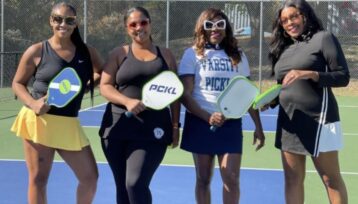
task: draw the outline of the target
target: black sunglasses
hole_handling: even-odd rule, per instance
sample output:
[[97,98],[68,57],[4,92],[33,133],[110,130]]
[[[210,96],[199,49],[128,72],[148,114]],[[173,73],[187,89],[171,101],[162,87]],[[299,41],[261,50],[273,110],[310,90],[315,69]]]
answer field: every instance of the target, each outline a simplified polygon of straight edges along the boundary
[[75,25],[76,23],[76,16],[65,16],[53,15],[51,16],[54,23],[55,22],[57,24],[62,24],[63,20],[65,23],[65,24],[70,25]]

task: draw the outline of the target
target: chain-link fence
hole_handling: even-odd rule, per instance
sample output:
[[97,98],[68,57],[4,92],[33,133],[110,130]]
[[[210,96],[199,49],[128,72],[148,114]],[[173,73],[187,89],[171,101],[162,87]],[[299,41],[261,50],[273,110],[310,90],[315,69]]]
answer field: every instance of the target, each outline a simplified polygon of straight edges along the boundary
[[[240,44],[249,59],[253,79],[259,82],[271,81],[271,68],[268,59],[268,46],[272,22],[277,9],[283,1],[259,0],[252,0],[248,1],[240,0],[234,1],[212,0],[208,1],[202,0],[193,1],[189,0],[180,0],[176,1],[170,0],[144,1],[112,0],[73,0],[68,2],[72,3],[77,9],[77,14],[80,20],[80,27],[81,33],[87,42],[98,49],[105,58],[108,52],[116,46],[130,42],[124,30],[123,16],[128,8],[141,5],[147,9],[151,15],[153,27],[153,38],[156,44],[170,48],[179,62],[184,49],[192,45],[194,26],[197,18],[204,9],[211,7],[220,8],[228,15]],[[29,45],[49,38],[52,32],[49,26],[49,17],[52,6],[57,1],[39,0],[30,1],[24,0],[15,0],[9,1],[1,0],[1,11],[1,87],[9,87],[18,62],[18,53],[11,54],[11,52],[23,52]],[[309,1],[323,23],[326,29],[334,33],[340,40],[348,62],[353,80],[358,79],[358,1]]]

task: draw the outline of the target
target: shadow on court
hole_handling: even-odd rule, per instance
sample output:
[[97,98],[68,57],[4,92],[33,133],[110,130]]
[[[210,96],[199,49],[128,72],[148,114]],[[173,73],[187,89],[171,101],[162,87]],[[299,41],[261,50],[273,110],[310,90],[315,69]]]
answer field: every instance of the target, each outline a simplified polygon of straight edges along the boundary
[[[153,204],[195,204],[194,192],[195,180],[195,171],[193,167],[165,166],[160,166],[153,179],[151,187],[153,198]],[[284,204],[283,183],[283,175],[282,171],[268,170],[241,169],[241,204]],[[24,161],[0,161],[0,200],[1,204],[19,204],[26,203],[27,191],[27,173],[26,166]],[[48,202],[52,204],[75,203],[76,180],[72,172],[66,164],[62,162],[55,162],[53,166],[48,185]],[[94,204],[115,204],[115,187],[111,172],[107,164],[98,164],[100,175],[97,192],[95,197]],[[212,193],[212,203],[217,204],[222,203],[221,197],[222,187],[218,169],[216,169],[211,187]]]

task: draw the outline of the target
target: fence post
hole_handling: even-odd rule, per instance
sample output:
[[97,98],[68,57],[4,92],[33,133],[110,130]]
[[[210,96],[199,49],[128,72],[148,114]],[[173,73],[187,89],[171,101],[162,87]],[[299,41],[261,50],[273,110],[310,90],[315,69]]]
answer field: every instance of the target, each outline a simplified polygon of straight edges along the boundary
[[1,71],[0,76],[1,74],[0,84],[0,88],[3,88],[4,78],[4,70],[3,63],[4,65],[3,61],[4,57],[3,59],[4,45],[4,0],[1,0],[1,46],[0,50],[1,48],[0,64],[1,68],[0,66]]
[[84,21],[83,26],[84,26],[83,37],[85,43],[87,43],[87,0],[84,0],[84,8],[83,10],[84,14],[83,12],[84,17]]
[[259,40],[260,38],[259,47],[259,89],[261,92],[262,86],[262,59],[263,39],[264,35],[263,26],[263,0],[261,0],[260,3],[260,35]]
[[166,48],[169,48],[169,23],[170,25],[169,21],[170,19],[169,17],[170,13],[169,8],[170,10],[170,0],[167,0],[167,7],[166,22]]

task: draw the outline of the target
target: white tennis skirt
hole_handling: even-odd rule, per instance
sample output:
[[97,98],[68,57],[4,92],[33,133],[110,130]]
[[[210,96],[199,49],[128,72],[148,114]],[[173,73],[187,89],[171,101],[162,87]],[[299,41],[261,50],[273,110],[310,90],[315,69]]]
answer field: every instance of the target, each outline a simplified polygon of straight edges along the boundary
[[[321,152],[340,151],[343,147],[343,135],[341,127],[341,124],[338,120],[338,122],[326,124],[322,126],[320,137],[318,143],[319,141],[318,148],[318,154]],[[309,155],[311,155],[305,148],[297,136],[282,134],[282,139],[281,137],[282,145],[281,149],[284,151],[290,152],[298,154]]]

